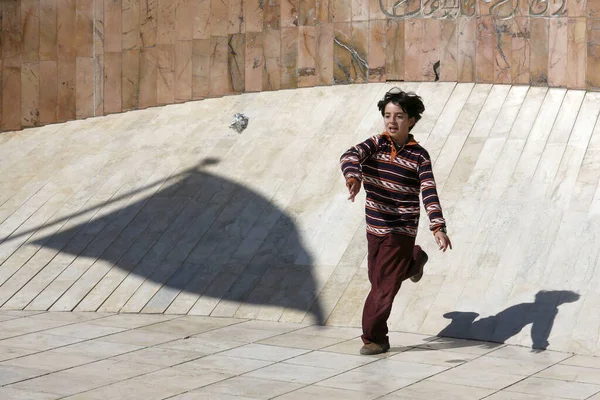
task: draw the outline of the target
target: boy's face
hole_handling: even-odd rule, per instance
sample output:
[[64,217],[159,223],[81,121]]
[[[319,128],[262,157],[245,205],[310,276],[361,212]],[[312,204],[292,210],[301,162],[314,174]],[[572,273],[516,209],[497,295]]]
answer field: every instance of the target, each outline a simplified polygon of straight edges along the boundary
[[387,132],[392,136],[399,138],[404,138],[408,136],[409,130],[415,123],[414,117],[409,118],[408,114],[399,106],[391,102],[386,105],[384,112],[384,121]]

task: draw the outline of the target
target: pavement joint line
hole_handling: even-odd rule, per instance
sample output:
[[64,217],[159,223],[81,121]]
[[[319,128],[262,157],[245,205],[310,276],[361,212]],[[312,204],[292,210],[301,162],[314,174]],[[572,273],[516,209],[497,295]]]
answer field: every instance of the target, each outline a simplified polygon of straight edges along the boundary
[[[255,342],[246,343],[240,342],[239,346],[234,347],[209,354],[206,354],[196,358],[184,361],[183,362],[155,370],[147,373],[142,374],[119,381],[113,382],[84,391],[75,394],[82,394],[91,391],[114,384],[131,380],[146,375],[174,367],[212,355],[220,354],[220,353],[255,343]],[[5,387],[14,384],[31,380],[52,374],[54,373],[63,372],[79,367],[92,364],[101,361],[110,359],[122,355],[165,344],[185,339],[181,338],[149,346],[142,346],[142,349],[138,349],[123,353],[116,356],[104,358],[87,363],[59,370],[53,371],[29,378],[9,383],[10,384],[0,385],[0,387]],[[94,338],[84,340],[80,342],[74,343],[75,344],[81,343],[120,333],[139,329],[161,323],[171,321],[170,319],[166,321],[162,321],[142,326],[135,328],[127,329],[123,331]],[[219,327],[203,332],[202,333],[213,331],[218,329],[241,324],[251,320],[245,320],[233,324]],[[270,338],[279,336],[299,330],[308,327],[306,326],[302,326],[293,331],[287,332],[283,332]],[[59,348],[66,347],[73,344],[66,345],[31,354],[30,355],[43,353],[44,352],[51,351]],[[191,390],[196,390],[203,387],[217,382],[213,382]],[[180,319],[188,315],[181,315],[171,320]],[[242,376],[243,374],[235,375],[229,378],[222,380],[224,381],[238,376]],[[311,350],[304,354],[307,354],[317,350]],[[21,356],[19,357],[15,357],[15,359],[21,358],[27,356]],[[188,337],[193,337],[199,334],[191,335]],[[285,360],[288,360],[295,357],[291,357]],[[209,317],[212,318],[221,318],[219,317]],[[132,314],[136,316],[140,314]],[[252,372],[253,371],[249,371],[245,373]],[[180,392],[176,395],[182,394]],[[53,329],[52,327],[47,329]],[[280,347],[286,347],[285,345]],[[272,364],[277,364],[278,362]],[[260,367],[256,369],[263,368]]]

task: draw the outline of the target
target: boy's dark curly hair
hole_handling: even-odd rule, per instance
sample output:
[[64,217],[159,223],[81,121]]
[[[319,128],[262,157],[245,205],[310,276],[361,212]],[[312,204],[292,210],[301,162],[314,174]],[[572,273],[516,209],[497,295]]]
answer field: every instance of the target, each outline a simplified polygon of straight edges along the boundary
[[415,118],[415,124],[421,119],[421,115],[424,111],[425,107],[421,97],[412,92],[405,92],[398,87],[394,87],[387,92],[382,100],[377,103],[378,108],[383,116],[385,115],[385,108],[390,102],[400,107],[408,114],[409,118]]

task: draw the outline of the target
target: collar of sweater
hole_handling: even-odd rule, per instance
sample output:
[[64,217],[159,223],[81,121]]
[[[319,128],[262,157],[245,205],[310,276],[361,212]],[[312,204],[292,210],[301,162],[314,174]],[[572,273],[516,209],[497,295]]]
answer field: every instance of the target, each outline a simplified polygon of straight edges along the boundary
[[[398,151],[396,147],[395,143],[390,134],[386,131],[382,135],[390,142],[391,146],[391,160],[395,159],[396,156]],[[418,144],[417,143],[413,135],[409,134],[406,143],[401,147],[400,151],[406,146],[410,146]]]

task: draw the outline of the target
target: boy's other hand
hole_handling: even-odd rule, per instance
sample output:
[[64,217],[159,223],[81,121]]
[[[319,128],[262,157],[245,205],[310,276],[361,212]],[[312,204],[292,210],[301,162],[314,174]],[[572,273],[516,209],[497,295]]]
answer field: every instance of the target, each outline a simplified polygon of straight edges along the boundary
[[348,199],[354,202],[355,196],[359,193],[361,185],[359,181],[355,178],[349,178],[346,182],[346,186],[348,189],[350,195],[349,195]]
[[444,232],[440,231],[438,231],[435,235],[435,239],[437,244],[438,244],[440,251],[441,249],[444,253],[448,248],[452,249],[452,244],[449,238]]

